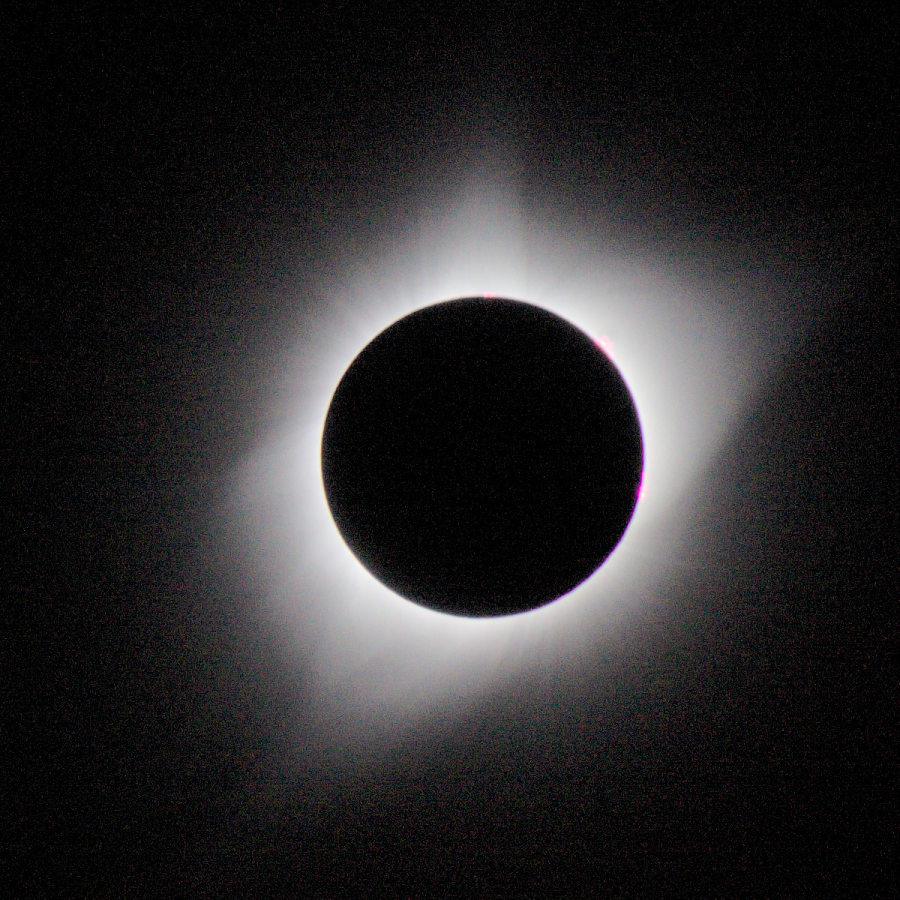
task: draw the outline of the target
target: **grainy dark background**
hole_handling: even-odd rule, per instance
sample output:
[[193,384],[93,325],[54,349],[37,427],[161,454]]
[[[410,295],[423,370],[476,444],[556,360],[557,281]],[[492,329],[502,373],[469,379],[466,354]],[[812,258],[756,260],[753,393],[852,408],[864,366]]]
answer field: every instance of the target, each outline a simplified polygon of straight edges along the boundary
[[[7,589],[4,791],[9,807],[2,869],[16,896],[262,893],[336,896],[357,887],[372,895],[851,895],[890,892],[897,682],[888,653],[894,647],[897,541],[895,322],[895,21],[862,6],[829,13],[820,6],[609,4],[602,8],[367,10],[339,3],[301,16],[277,5],[256,4],[104,14],[31,4],[6,18],[4,99],[5,355],[3,448],[11,517],[2,572]],[[666,615],[636,621],[628,636],[631,665],[601,666],[567,707],[528,693],[480,705],[449,733],[428,739],[385,779],[337,788],[277,749],[278,685],[266,666],[266,637],[246,635],[233,608],[254,602],[250,580],[210,574],[198,549],[197,513],[265,425],[257,347],[285,312],[261,302],[235,303],[235,283],[281,286],[302,254],[314,259],[345,221],[385,209],[413,177],[423,152],[461,159],[496,129],[514,141],[523,179],[546,182],[590,223],[596,196],[615,208],[625,239],[644,246],[659,237],[721,241],[748,257],[813,271],[829,301],[711,468],[692,503],[726,548],[703,571],[669,583]],[[440,135],[443,147],[416,146],[421,134]]]

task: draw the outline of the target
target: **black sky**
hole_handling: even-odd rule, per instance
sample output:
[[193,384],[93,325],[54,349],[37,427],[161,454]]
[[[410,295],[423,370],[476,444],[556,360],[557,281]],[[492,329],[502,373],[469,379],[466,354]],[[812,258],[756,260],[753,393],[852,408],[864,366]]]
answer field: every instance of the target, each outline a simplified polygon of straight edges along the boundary
[[[21,895],[223,894],[226,890],[337,896],[356,888],[372,895],[849,895],[896,877],[890,860],[895,702],[896,435],[888,423],[896,405],[894,88],[897,24],[859,7],[835,13],[797,3],[787,12],[706,4],[703,12],[626,3],[595,13],[571,10],[362,13],[343,3],[304,17],[262,3],[224,12],[97,14],[46,9],[17,13],[7,25],[5,216],[7,247],[5,454],[11,517],[7,549],[6,797],[13,810],[2,867]],[[672,575],[626,625],[616,661],[598,658],[580,685],[502,693],[395,750],[395,759],[355,779],[333,776],[286,739],[284,722],[302,709],[303,659],[292,680],[280,669],[276,637],[248,628],[258,591],[243,558],[216,558],[217,534],[207,526],[232,468],[271,424],[267,364],[284,328],[314,315],[320,298],[305,295],[290,309],[284,291],[347,235],[346,257],[414,216],[407,203],[426,158],[445,160],[447,174],[493,159],[484,147],[502,147],[520,183],[539,187],[584,228],[599,220],[617,249],[702,246],[764,272],[804,272],[819,294],[806,329],[705,474],[685,512],[716,531],[716,548],[701,569]]]

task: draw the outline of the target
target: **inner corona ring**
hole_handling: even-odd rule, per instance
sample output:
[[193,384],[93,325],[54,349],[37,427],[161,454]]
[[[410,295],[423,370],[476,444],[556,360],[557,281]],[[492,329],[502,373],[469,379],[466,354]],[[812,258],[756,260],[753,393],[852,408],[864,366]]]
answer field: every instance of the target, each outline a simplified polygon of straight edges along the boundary
[[381,583],[413,602],[451,614],[482,617],[520,613],[553,602],[589,577],[613,551],[631,520],[641,479],[643,453],[640,426],[633,400],[618,370],[592,339],[562,317],[536,306],[510,299],[471,297],[438,303],[404,316],[376,336],[351,363],[335,389],[325,421],[321,451],[322,478],[328,505],[339,532],[354,555]]

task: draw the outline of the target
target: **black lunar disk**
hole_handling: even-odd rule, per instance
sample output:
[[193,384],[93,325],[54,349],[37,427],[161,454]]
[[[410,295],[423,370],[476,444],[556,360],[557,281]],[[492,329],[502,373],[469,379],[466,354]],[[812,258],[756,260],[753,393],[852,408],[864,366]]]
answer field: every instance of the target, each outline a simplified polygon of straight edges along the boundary
[[447,301],[413,312],[381,332],[354,360],[336,388],[325,422],[322,446],[322,471],[326,496],[337,527],[353,553],[384,584],[415,603],[462,616],[492,616],[516,613],[544,605],[567,593],[596,570],[618,543],[633,513],[642,470],[642,444],[638,418],[629,391],[614,365],[586,334],[556,315],[522,301],[477,297]]

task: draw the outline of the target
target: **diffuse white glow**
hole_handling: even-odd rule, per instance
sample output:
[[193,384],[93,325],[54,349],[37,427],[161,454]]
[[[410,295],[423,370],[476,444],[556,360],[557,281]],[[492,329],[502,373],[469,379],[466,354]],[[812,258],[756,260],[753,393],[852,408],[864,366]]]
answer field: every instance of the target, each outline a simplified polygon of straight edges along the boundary
[[[608,642],[620,613],[658,585],[672,562],[681,529],[691,526],[678,513],[678,504],[705,470],[766,368],[766,342],[746,340],[751,317],[681,274],[671,259],[616,257],[588,238],[528,220],[515,202],[491,190],[467,193],[447,213],[421,220],[418,229],[357,260],[355,271],[330,269],[319,281],[317,294],[326,300],[308,315],[291,351],[295,369],[271,376],[281,380],[282,405],[274,416],[279,423],[237,473],[238,492],[265,579],[265,602],[272,618],[285,623],[293,650],[314,671],[317,714],[324,721],[343,720],[342,739],[348,747],[369,748],[414,726],[437,721],[511,679],[527,678],[541,659],[575,659],[585,646]],[[622,541],[602,569],[567,596],[534,612],[496,619],[463,619],[421,608],[397,596],[372,578],[345,546],[329,514],[322,487],[319,460],[321,431],[333,389],[357,353],[379,332],[414,309],[446,299],[487,293],[525,300],[560,314],[587,333],[615,345],[615,361],[632,392],[642,425],[645,448],[644,496]]]

